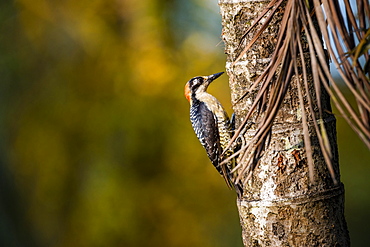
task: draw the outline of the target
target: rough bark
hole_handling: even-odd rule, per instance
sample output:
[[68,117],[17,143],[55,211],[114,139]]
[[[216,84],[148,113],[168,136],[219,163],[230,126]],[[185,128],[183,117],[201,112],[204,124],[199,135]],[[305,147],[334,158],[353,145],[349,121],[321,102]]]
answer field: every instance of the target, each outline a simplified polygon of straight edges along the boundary
[[[309,116],[308,106],[304,109],[300,108],[297,90],[297,84],[299,80],[294,80],[289,89],[286,97],[273,125],[270,144],[266,149],[263,156],[256,167],[251,178],[245,183],[243,196],[237,201],[242,229],[243,240],[244,246],[349,246],[349,237],[344,215],[344,188],[340,181],[336,136],[336,127],[335,118],[331,115],[327,114],[323,120],[327,129],[332,151],[334,171],[338,184],[334,183],[329,173],[318,143],[314,128],[309,124],[312,145],[314,165],[314,184],[310,180],[305,149],[302,145],[303,141],[303,130],[301,120],[302,111],[306,111]],[[227,58],[226,69],[230,79],[230,85],[236,120],[236,128],[240,125],[253,101],[258,88],[242,100],[238,100],[252,84],[268,64],[276,42],[279,25],[284,9],[280,9],[267,29],[260,38],[238,62],[232,65],[245,43],[239,46],[240,41],[245,32],[270,1],[248,0],[219,0],[223,29],[223,37]],[[246,141],[253,136],[258,125],[258,119],[252,119],[252,124],[248,125],[249,129],[244,134]],[[330,111],[330,100],[324,92],[321,96],[324,107]],[[246,38],[247,42],[254,36],[253,32]]]

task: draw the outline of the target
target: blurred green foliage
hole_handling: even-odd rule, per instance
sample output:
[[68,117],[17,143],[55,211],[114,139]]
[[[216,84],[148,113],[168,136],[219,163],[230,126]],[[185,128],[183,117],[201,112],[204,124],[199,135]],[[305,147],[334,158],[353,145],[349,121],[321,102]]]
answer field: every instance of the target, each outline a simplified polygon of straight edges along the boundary
[[[367,147],[361,141],[353,130],[349,127],[344,119],[335,108],[334,110],[337,116],[337,129],[339,156],[341,175],[341,179],[345,186],[345,214],[350,234],[351,242],[351,246],[358,247],[367,246],[370,241],[370,237],[367,230],[367,226],[370,219],[370,181],[369,177],[370,173],[370,153]],[[355,100],[352,94],[347,91],[344,95],[355,106]]]
[[[159,0],[87,1],[7,0],[0,2],[0,136],[0,246],[53,246],[58,247],[93,246],[242,246],[234,192],[229,191],[207,158],[192,130],[188,117],[189,106],[183,95],[184,83],[193,76],[210,74],[224,70],[223,48],[220,37],[221,27],[216,1],[207,0]],[[348,222],[369,220],[368,182],[369,166],[363,166],[369,159],[368,153],[348,142],[357,139],[344,137],[347,146],[341,150],[343,180],[348,181],[347,193]],[[227,80],[224,76],[210,90],[230,109]],[[346,126],[338,127],[343,136],[349,133]],[[352,147],[352,153],[347,154],[347,147]]]
[[[118,1],[97,0],[91,1],[72,1],[20,0],[15,2],[1,1],[0,6],[1,34],[0,38],[1,114],[1,132],[0,246],[213,246],[242,246],[234,193],[226,188],[222,179],[209,162],[190,125],[188,103],[182,93],[187,80],[194,76],[222,71],[224,67],[223,48],[219,43],[221,29],[217,3],[210,1],[168,1],[164,0]],[[219,92],[228,90],[226,77],[216,83]],[[228,93],[224,93],[223,101],[229,101]]]

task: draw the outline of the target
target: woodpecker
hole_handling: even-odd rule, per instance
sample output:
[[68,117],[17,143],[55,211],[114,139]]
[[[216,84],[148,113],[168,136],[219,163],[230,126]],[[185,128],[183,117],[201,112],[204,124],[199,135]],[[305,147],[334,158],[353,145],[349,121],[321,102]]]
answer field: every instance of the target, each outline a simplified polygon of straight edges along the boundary
[[[234,185],[230,171],[234,165],[230,164],[219,165],[222,161],[221,155],[222,155],[232,136],[233,132],[228,115],[219,101],[215,97],[208,93],[206,91],[210,83],[223,74],[222,72],[207,76],[200,76],[190,79],[185,86],[185,96],[190,104],[190,120],[195,133],[203,147],[204,147],[210,160],[217,170],[225,180],[228,187],[230,188],[234,187],[240,196],[240,189],[239,185]],[[225,158],[231,155],[233,151],[228,151],[224,156]]]

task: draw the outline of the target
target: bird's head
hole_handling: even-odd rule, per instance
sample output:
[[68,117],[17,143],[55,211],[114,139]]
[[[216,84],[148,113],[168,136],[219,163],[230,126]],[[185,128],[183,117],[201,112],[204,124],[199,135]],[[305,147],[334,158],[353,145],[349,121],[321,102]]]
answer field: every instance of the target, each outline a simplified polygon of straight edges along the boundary
[[200,93],[206,92],[207,89],[210,83],[216,79],[224,73],[225,72],[221,72],[219,73],[213,74],[209,76],[201,76],[195,77],[191,79],[186,83],[185,88],[185,96],[190,103],[192,99],[192,95],[196,95]]

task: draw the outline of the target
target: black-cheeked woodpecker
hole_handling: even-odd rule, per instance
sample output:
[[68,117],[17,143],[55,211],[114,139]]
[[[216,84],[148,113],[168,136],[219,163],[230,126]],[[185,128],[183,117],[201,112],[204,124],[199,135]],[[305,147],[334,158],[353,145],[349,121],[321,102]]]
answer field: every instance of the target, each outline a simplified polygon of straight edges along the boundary
[[[194,131],[200,142],[205,149],[209,158],[214,166],[224,179],[229,188],[234,187],[240,196],[241,189],[238,185],[234,185],[230,171],[235,164],[233,165],[229,163],[228,164],[220,165],[223,159],[221,157],[233,134],[233,130],[228,115],[219,101],[213,96],[206,91],[210,83],[223,74],[222,72],[207,76],[200,76],[190,79],[185,86],[185,96],[190,103],[190,118]],[[226,158],[233,153],[229,149],[223,157]]]

